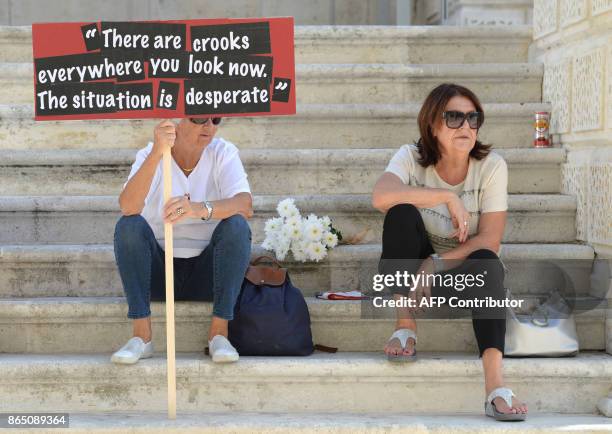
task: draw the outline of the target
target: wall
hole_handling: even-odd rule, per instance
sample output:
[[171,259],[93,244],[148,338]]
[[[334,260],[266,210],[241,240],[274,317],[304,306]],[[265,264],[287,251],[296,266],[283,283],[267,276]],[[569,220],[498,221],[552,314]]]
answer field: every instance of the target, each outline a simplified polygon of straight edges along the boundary
[[[563,192],[575,195],[577,199],[577,238],[593,246],[599,258],[608,258],[608,271],[612,264],[612,0],[534,0],[534,41],[530,49],[530,60],[544,63],[543,100],[552,104],[551,130],[554,134],[554,140],[567,150],[567,161],[563,166],[562,185]],[[612,308],[607,310],[606,332],[608,353],[612,354]],[[608,306],[612,301],[612,281],[608,277],[607,282],[599,282],[599,295],[607,291]]]
[[551,132],[555,134],[554,140],[568,150],[567,162],[563,169],[563,191],[578,196],[577,226],[578,238],[592,245],[600,256],[612,258],[612,41],[612,0],[534,0],[534,40],[530,52],[530,60],[544,64],[543,101],[552,103]]

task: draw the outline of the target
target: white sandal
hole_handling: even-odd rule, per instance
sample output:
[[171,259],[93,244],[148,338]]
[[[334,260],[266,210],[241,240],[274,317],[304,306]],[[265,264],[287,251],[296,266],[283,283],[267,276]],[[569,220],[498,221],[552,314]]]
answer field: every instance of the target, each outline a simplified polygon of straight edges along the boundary
[[[416,349],[417,337],[415,332],[411,329],[403,328],[395,331],[391,336],[388,341],[389,342],[394,339],[398,339],[400,343],[402,349],[402,353],[397,355],[387,354],[388,360],[394,362],[412,362],[416,361],[417,357]],[[414,339],[415,344],[413,353],[411,355],[407,355],[403,354],[403,351],[406,347],[407,342],[409,338]]]
[[500,397],[507,403],[508,407],[512,407],[512,397],[516,396],[511,389],[503,387],[495,389],[489,394],[485,403],[485,414],[499,421],[524,421],[527,415],[524,413],[503,413],[498,411],[493,401],[495,398]]

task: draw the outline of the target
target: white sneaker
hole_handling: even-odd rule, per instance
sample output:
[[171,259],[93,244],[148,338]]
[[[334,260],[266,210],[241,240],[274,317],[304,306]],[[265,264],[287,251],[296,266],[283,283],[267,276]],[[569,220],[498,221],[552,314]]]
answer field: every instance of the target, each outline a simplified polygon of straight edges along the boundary
[[112,362],[120,364],[133,364],[142,358],[148,358],[152,357],[154,350],[152,341],[145,343],[141,337],[132,337],[124,346],[112,355],[111,360]]
[[209,344],[209,353],[212,358],[213,362],[220,363],[236,362],[239,358],[239,355],[237,351],[231,344],[228,339],[221,335],[215,335],[212,340],[208,342]]

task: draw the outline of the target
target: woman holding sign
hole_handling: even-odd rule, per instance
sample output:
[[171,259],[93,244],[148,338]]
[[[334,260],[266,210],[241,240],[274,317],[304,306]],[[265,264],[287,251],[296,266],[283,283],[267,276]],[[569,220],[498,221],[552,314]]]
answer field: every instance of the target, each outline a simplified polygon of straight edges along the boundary
[[[433,295],[435,299],[466,298],[500,300],[504,298],[504,269],[498,257],[506,221],[507,201],[507,166],[502,157],[490,152],[490,147],[476,139],[484,120],[483,109],[476,95],[467,88],[452,84],[442,84],[431,91],[420,110],[418,121],[421,137],[417,144],[402,146],[392,159],[374,187],[372,205],[385,214],[383,233],[383,248],[379,271],[387,275],[402,270],[422,279],[412,285],[398,284],[392,290],[395,295],[397,320],[395,329],[384,349],[389,361],[413,361],[416,357],[416,324],[413,312],[432,306],[425,303]],[[505,309],[472,309],[473,326],[484,370],[486,414],[499,420],[525,420],[528,407],[515,397],[512,391],[504,386],[502,367],[505,338]],[[470,288],[459,288],[457,284],[459,275],[475,277]]]
[[[251,232],[246,219],[252,217],[252,199],[246,174],[238,154],[238,149],[231,143],[215,137],[221,118],[191,118],[182,120],[176,125],[168,119],[160,123],[154,129],[154,141],[139,151],[119,199],[122,216],[116,224],[114,236],[115,257],[129,307],[127,316],[133,320],[133,337],[110,358],[115,363],[131,364],[153,355],[150,301],[165,301],[164,240],[164,222],[172,222],[174,234],[174,283],[176,300],[190,300],[213,301],[212,319],[208,335],[209,351],[214,362],[233,362],[239,359],[238,353],[228,340],[228,321],[232,319],[235,305],[250,258]],[[164,205],[162,186],[162,156],[169,148],[172,155],[172,198]]]

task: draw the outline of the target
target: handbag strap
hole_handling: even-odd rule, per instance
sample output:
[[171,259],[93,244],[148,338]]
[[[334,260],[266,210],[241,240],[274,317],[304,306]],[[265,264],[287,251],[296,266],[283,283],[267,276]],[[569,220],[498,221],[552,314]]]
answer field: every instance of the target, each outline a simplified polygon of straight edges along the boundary
[[278,261],[274,258],[270,256],[266,255],[261,255],[254,259],[251,263],[251,265],[257,265],[262,262],[268,262],[273,264],[277,266],[277,268],[282,268],[282,267]]
[[[251,262],[245,274],[245,278],[254,285],[260,286],[261,285],[267,285],[278,286],[284,284],[287,278],[287,270],[281,267],[281,265],[273,258],[269,256],[260,256]],[[272,266],[258,265],[263,261],[272,263]]]
[[332,347],[326,346],[319,344],[315,344],[314,346],[315,350],[328,353],[335,353],[339,350],[338,349],[337,347]]

